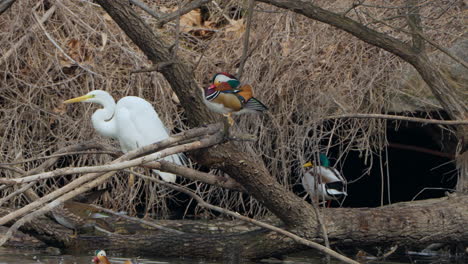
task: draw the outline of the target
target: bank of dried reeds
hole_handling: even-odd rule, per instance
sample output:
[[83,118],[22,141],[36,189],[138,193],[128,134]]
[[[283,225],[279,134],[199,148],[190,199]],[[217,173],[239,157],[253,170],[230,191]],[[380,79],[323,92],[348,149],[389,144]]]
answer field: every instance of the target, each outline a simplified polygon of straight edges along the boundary
[[[235,130],[258,135],[259,141],[244,145],[262,157],[270,172],[288,188],[299,183],[300,164],[320,151],[325,152],[333,146],[339,145],[340,155],[332,158],[339,165],[350,150],[359,150],[365,155],[378,150],[386,144],[385,122],[380,120],[347,119],[326,122],[328,116],[349,113],[386,113],[390,103],[403,94],[409,94],[397,84],[402,77],[403,63],[393,55],[356,39],[350,35],[327,25],[303,17],[294,13],[259,4],[254,15],[250,46],[253,50],[245,66],[242,81],[252,84],[258,98],[271,108],[266,116],[238,116]],[[21,0],[0,17],[0,139],[0,162],[10,162],[49,155],[62,147],[84,141],[95,140],[104,141],[118,148],[116,142],[101,137],[92,128],[90,117],[96,106],[86,104],[62,105],[63,100],[85,94],[91,90],[100,89],[108,91],[117,99],[127,95],[140,96],[151,102],[168,128],[174,132],[187,129],[183,108],[174,101],[171,89],[162,76],[156,72],[131,74],[130,71],[151,66],[146,58],[99,6],[89,1],[43,1]],[[231,6],[243,14],[246,6],[236,1],[220,1],[220,7],[210,4],[206,11],[209,16],[202,26],[211,25],[210,31],[181,31],[177,54],[193,66],[195,76],[201,87],[206,85],[214,73],[220,71],[236,72],[242,52],[242,29],[235,20],[226,21]],[[106,184],[112,191],[100,201],[105,207],[134,213],[137,205],[151,213],[167,217],[168,201],[178,202],[171,193],[155,184],[138,179],[136,185],[130,189],[126,174],[121,173]],[[463,31],[463,1],[445,1],[453,4],[433,3],[438,1],[422,1],[427,2],[422,8],[427,36],[448,47]],[[397,15],[402,9],[380,8],[384,6],[402,6],[404,1],[367,1],[376,7],[364,6],[349,14],[364,23],[373,23],[376,29],[410,42],[409,36],[387,25],[376,23],[374,19],[386,21],[396,28],[406,23],[404,18],[386,19]],[[252,215],[261,215],[266,212],[257,202],[244,195],[195,182],[200,195],[205,199],[234,210],[246,211]],[[110,161],[110,156],[99,154],[65,156],[54,167],[100,164]],[[176,35],[176,23],[172,21],[159,30],[157,20],[138,9],[142,17],[160,34],[173,41]],[[33,188],[40,194],[46,193],[70,181],[72,176],[46,181]],[[354,1],[321,1],[324,7],[343,12]],[[161,4],[170,8],[178,5],[178,1],[145,1],[156,11]],[[20,170],[30,170],[44,161],[39,160],[16,165]],[[39,27],[37,22],[52,8],[56,8],[53,14]],[[17,177],[13,171],[1,169],[1,176]],[[23,197],[12,200],[15,205],[24,203]],[[13,190],[9,189],[0,192],[5,195]]]

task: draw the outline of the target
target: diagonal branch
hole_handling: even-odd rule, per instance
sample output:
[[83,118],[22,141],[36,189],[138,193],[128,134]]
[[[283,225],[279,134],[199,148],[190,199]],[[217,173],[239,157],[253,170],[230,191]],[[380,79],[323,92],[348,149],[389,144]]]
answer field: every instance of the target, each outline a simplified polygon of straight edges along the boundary
[[240,214],[218,206],[213,205],[204,201],[201,197],[197,195],[193,192],[183,187],[168,183],[162,181],[139,173],[134,173],[138,176],[144,179],[149,180],[168,187],[180,192],[185,193],[198,202],[198,205],[208,209],[216,211],[255,225],[274,231],[278,233],[286,236],[292,239],[296,242],[313,248],[318,250],[321,252],[334,257],[346,263],[358,264],[360,263],[351,259],[317,243],[304,239],[297,235],[285,230],[269,224],[244,216]]
[[12,6],[16,1],[17,0],[1,0],[0,3],[0,15],[2,14]]
[[242,56],[240,61],[240,65],[238,71],[237,76],[241,81],[244,68],[244,66],[248,56],[249,44],[250,30],[251,32],[253,14],[254,10],[255,0],[249,0],[248,11],[248,15],[246,25],[246,30],[244,34]]
[[423,32],[422,28],[420,12],[419,11],[420,9],[418,4],[419,0],[409,0],[406,2],[407,8],[407,14],[406,14],[409,27],[411,30],[412,37],[413,43],[413,47],[419,52],[425,52],[424,40],[423,40],[418,32]]
[[[0,218],[0,225],[3,225],[16,218],[22,216],[43,205],[43,204],[62,196],[64,201],[68,200],[101,184],[116,173],[115,171],[102,174],[94,173],[83,175],[65,186],[46,195],[23,207]],[[202,135],[208,132],[219,131],[219,124],[215,124],[207,127],[185,131],[169,138],[163,141],[152,144],[127,153],[110,163],[112,164],[127,160],[144,155],[149,152],[150,153],[171,145],[188,139],[194,137]],[[45,213],[51,210],[57,205],[56,204],[47,208],[44,212]]]
[[312,19],[323,22],[345,31],[370,44],[384,49],[408,61],[413,61],[418,53],[416,49],[405,43],[397,39],[369,28],[354,20],[336,13],[326,10],[314,5],[313,2],[302,0],[293,1],[289,0],[258,0],[258,1],[274,5],[281,8],[288,9],[296,13],[301,14]]
[[166,15],[159,19],[158,26],[161,27],[165,24],[183,15],[188,13],[197,8],[207,3],[213,1],[211,0],[194,0],[196,1],[191,1],[187,4],[181,8],[177,10],[176,11]]

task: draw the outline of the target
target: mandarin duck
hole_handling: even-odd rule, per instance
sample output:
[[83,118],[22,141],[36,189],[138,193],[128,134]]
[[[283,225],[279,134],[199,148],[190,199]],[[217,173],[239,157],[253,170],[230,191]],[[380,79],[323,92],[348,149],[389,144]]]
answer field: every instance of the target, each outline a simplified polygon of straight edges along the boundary
[[[96,250],[95,253],[95,257],[91,260],[96,264],[110,264],[110,262],[108,259],[104,250]],[[127,260],[122,264],[135,264],[138,263],[130,260]]]
[[109,217],[106,215],[101,213],[99,209],[93,207],[88,204],[72,201],[66,201],[52,210],[52,215],[56,222],[70,229],[74,229],[74,233],[73,237],[77,235],[79,231],[88,229],[89,228],[93,228],[99,231],[106,233],[112,233],[114,230],[110,224],[106,222],[103,218]]
[[268,109],[266,106],[253,96],[253,90],[251,86],[247,84],[242,85],[238,79],[229,73],[222,72],[215,74],[211,81],[211,85],[203,90],[204,94],[204,101],[210,110],[225,115],[228,119],[230,125],[232,126],[234,122],[230,114],[257,113],[262,113]]
[[303,176],[302,179],[302,184],[304,188],[311,197],[313,199],[317,200],[326,201],[337,200],[347,195],[346,188],[346,181],[342,175],[334,168],[330,167],[330,163],[326,155],[322,153],[319,154],[320,162],[320,166],[314,166],[313,162],[308,162],[302,166],[305,168],[309,168]]

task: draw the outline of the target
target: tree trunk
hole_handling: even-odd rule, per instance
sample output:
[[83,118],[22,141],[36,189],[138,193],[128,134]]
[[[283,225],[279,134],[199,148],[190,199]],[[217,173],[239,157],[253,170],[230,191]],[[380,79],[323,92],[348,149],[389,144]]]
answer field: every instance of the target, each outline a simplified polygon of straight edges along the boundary
[[[42,217],[23,227],[23,231],[35,233],[37,237],[52,245],[63,246],[70,250],[84,252],[96,249],[96,245],[109,250],[125,251],[134,255],[149,255],[165,257],[196,257],[220,259],[227,255],[232,255],[235,251],[239,251],[240,257],[248,259],[265,258],[304,249],[303,245],[297,244],[290,239],[276,233],[246,224],[242,225],[237,221],[157,221],[161,225],[186,232],[186,234],[175,234],[132,223],[114,220],[115,228],[119,234],[111,235],[80,235],[75,239],[70,238],[72,231],[64,228],[46,217]],[[462,244],[468,242],[468,209],[467,196],[458,195],[437,199],[400,203],[378,208],[331,208],[321,209],[327,226],[331,243],[336,247],[353,246],[388,245],[409,246],[415,248],[423,248],[432,243],[441,243]],[[309,228],[307,232],[311,240],[322,242],[318,228]],[[0,216],[12,210],[0,208]]]

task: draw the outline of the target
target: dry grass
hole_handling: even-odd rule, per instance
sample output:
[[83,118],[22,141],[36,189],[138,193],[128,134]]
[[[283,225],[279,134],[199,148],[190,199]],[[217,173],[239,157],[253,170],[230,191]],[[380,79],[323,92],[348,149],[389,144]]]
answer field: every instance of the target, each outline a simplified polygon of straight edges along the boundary
[[[327,124],[322,120],[330,115],[353,112],[370,113],[385,113],[389,102],[402,93],[397,83],[403,68],[403,62],[390,54],[356,39],[344,32],[296,14],[261,4],[256,6],[259,11],[255,13],[251,38],[254,50],[246,64],[242,80],[255,86],[257,97],[270,107],[268,116],[238,117],[236,129],[258,135],[259,139],[255,144],[242,146],[262,156],[270,172],[288,188],[299,182],[297,167],[314,153],[325,152],[335,145],[339,145],[341,155],[336,158],[339,165],[350,150],[360,150],[366,155],[385,146],[385,122],[378,120],[342,120]],[[0,139],[0,161],[12,161],[48,155],[63,146],[94,139],[103,140],[117,147],[116,142],[100,137],[91,126],[90,117],[96,106],[80,104],[63,107],[62,100],[85,94],[91,90],[102,89],[110,92],[116,99],[128,95],[140,96],[151,102],[169,129],[186,130],[182,107],[173,102],[171,88],[159,73],[128,74],[132,70],[150,66],[145,57],[113,22],[100,7],[88,1],[65,1],[55,0],[39,5],[37,13],[40,18],[51,5],[58,7],[55,14],[44,23],[45,31],[39,28],[4,61],[0,61]],[[218,25],[213,37],[197,37],[190,33],[181,33],[178,54],[194,66],[202,58],[194,73],[201,86],[206,84],[214,73],[220,71],[234,72],[242,52],[242,40],[237,31],[227,32],[223,13],[213,5],[209,5],[210,19]],[[167,203],[174,195],[166,189],[140,179],[132,189],[128,187],[126,174],[121,173],[106,184],[113,191],[100,201],[105,207],[133,212],[138,204],[148,212],[163,217],[168,216]],[[422,8],[427,36],[447,46],[463,33],[463,1],[424,1]],[[30,11],[38,1],[17,1],[9,11],[0,16],[0,54],[4,54],[37,23]],[[245,210],[251,214],[259,216],[266,213],[265,209],[249,197],[215,187],[184,181],[183,184],[193,184],[203,198],[233,210]],[[403,9],[389,9],[363,6],[348,15],[367,24],[378,18],[398,29],[406,24],[405,20],[400,18],[384,20],[399,14]],[[110,161],[107,155],[91,154],[64,158],[55,167],[100,164]],[[37,185],[34,189],[39,193],[46,193],[70,181],[71,176]],[[175,27],[170,23],[162,29],[156,29],[156,20],[139,10],[147,22],[168,39],[174,39]],[[388,26],[373,22],[372,27],[406,41],[409,36]],[[346,10],[351,1],[318,1],[326,8],[336,11]],[[404,1],[367,1],[376,5],[401,6]],[[155,10],[160,2],[167,6],[175,6],[177,1],[147,1]],[[28,170],[41,164],[41,160],[18,165],[22,170]],[[52,43],[52,39],[81,66],[76,66]],[[16,177],[11,171],[0,170],[1,176]],[[19,197],[11,202],[18,206],[26,201]],[[236,0],[220,6],[236,6]],[[4,195],[13,190],[5,190]]]

